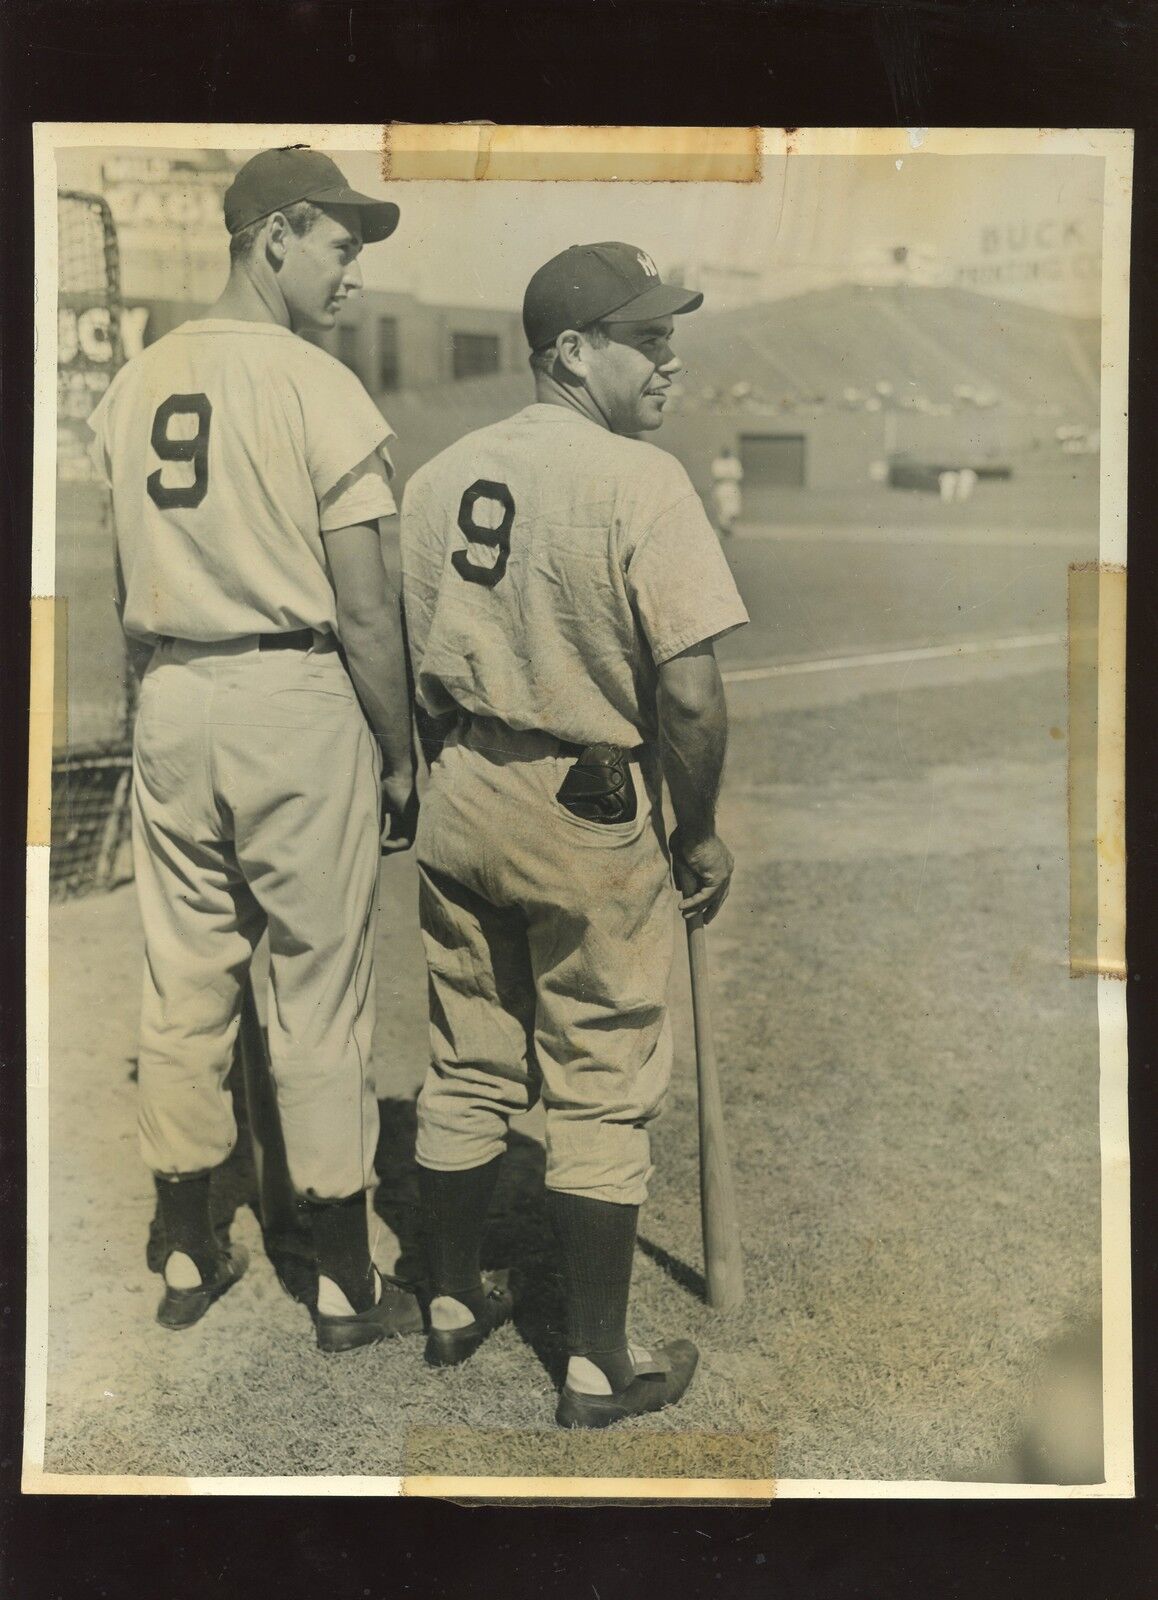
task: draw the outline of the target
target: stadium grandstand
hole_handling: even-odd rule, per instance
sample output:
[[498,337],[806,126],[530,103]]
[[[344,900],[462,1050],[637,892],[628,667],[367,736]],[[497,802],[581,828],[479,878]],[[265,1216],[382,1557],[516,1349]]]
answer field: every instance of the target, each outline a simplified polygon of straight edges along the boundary
[[[674,392],[662,438],[701,486],[711,456],[724,444],[741,454],[748,489],[831,489],[869,482],[875,463],[903,454],[951,456],[979,468],[1044,451],[1060,452],[1063,440],[1095,441],[1098,418],[1099,323],[948,287],[843,285],[722,313],[701,312],[680,325],[677,347],[687,366]],[[455,438],[527,403],[531,393],[530,377],[520,363],[491,374],[426,385],[405,382],[389,394],[370,387],[398,433],[397,462],[402,477]]]

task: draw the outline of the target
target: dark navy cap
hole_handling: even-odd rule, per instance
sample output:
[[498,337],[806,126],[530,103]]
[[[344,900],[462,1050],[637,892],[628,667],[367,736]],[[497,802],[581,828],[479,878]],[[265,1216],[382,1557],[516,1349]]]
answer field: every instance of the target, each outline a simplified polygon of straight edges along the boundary
[[704,296],[698,291],[663,283],[652,258],[643,249],[621,242],[607,242],[570,247],[550,260],[533,275],[524,294],[523,327],[532,351],[550,345],[565,328],[582,328],[596,321],[640,321],[693,311],[701,305]]
[[379,242],[395,231],[400,214],[397,204],[372,198],[352,189],[336,164],[325,154],[301,145],[264,151],[254,156],[239,170],[224,198],[224,218],[231,235],[255,222],[302,200],[322,205],[341,205],[355,208],[360,212],[363,240],[367,243]]

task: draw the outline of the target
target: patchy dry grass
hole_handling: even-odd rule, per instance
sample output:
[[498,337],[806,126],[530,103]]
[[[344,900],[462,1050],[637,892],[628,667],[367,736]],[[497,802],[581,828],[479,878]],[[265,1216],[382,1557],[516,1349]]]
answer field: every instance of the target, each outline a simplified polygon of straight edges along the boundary
[[[716,1026],[740,1196],[749,1296],[743,1311],[723,1319],[702,1301],[694,1089],[684,982],[675,998],[682,1042],[670,1107],[656,1130],[657,1175],[637,1254],[633,1323],[638,1338],[687,1335],[701,1343],[702,1369],[683,1406],[593,1441],[561,1435],[550,1422],[562,1359],[560,1291],[541,1203],[542,1154],[532,1118],[514,1137],[487,1240],[488,1264],[511,1266],[518,1314],[464,1369],[427,1371],[416,1340],[327,1361],[314,1352],[307,1315],[280,1292],[244,1203],[233,1228],[256,1251],[249,1277],[194,1331],[174,1337],[151,1322],[157,1281],[143,1265],[150,1187],[136,1157],[130,1076],[140,939],[131,889],[54,912],[52,1299],[47,1466],[54,1471],[165,1474],[394,1474],[409,1469],[491,1475],[594,1470],[615,1459],[617,1436],[639,1457],[812,1479],[985,1477],[1013,1445],[1042,1343],[1096,1313],[1098,1300],[1097,1026],[1093,990],[1065,974],[1064,748],[1047,730],[1065,722],[1061,683],[1045,673],[986,684],[922,689],[778,715],[738,707],[726,812],[740,866],[733,899],[712,936]],[[389,864],[407,912],[383,931],[385,1101],[379,1207],[407,1251],[413,1243],[412,1090],[423,1063],[420,966],[410,913],[410,866]],[[990,793],[995,817],[1018,815],[1011,832],[978,816],[975,796]],[[223,1196],[228,1208],[245,1198],[249,1176],[240,1162]],[[864,837],[844,849],[843,806]]]

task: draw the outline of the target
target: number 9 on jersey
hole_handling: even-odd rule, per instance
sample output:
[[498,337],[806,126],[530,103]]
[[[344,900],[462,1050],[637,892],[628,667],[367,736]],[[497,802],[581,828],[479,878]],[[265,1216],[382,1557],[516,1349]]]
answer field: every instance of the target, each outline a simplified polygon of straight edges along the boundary
[[[204,393],[170,395],[158,408],[153,419],[150,440],[152,450],[162,463],[190,463],[193,468],[193,481],[174,485],[164,483],[163,467],[147,475],[146,486],[150,497],[159,509],[196,508],[204,499],[209,487],[209,441],[212,412],[211,402]],[[173,419],[191,417],[196,421],[195,430],[190,434],[186,425],[179,430],[182,436],[174,438],[169,431]]]
[[[479,479],[463,492],[459,507],[457,523],[468,542],[467,549],[454,551],[451,558],[455,570],[467,581],[491,588],[497,585],[506,571],[510,548],[510,535],[515,515],[515,502],[506,483]],[[502,511],[498,521],[490,525],[477,521],[475,508],[480,501],[489,503],[492,522],[496,505]]]

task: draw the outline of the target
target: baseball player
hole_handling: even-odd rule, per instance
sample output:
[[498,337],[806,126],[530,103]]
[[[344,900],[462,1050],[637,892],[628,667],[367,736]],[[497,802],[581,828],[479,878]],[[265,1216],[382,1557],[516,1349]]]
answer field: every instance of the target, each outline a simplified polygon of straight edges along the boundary
[[166,1255],[158,1321],[170,1330],[192,1326],[244,1273],[244,1251],[220,1245],[209,1222],[210,1175],[229,1155],[237,1134],[226,1084],[251,955],[267,929],[270,949],[269,1052],[292,1181],[308,1208],[318,1262],[317,1345],[341,1351],[422,1327],[416,1300],[372,1269],[365,1208],[379,1123],[370,1061],[375,999],[373,965],[382,812],[391,819],[390,848],[406,843],[405,821],[413,811],[414,771],[396,559],[384,558],[378,520],[393,515],[387,425],[355,376],[298,333],[332,326],[341,303],[361,286],[360,249],[393,233],[399,208],[354,191],[325,154],[297,147],[261,152],[240,169],[223,202],[231,253],[227,288],[205,317],[182,325],[123,367],[91,421],[113,492],[121,621],[142,674],[134,742],[133,845],[146,949],[139,1058],[140,1140],[156,1179]]
[[726,743],[726,710],[711,641],[748,620],[714,532],[683,468],[668,454],[634,436],[660,427],[668,389],[681,364],[671,348],[675,316],[700,306],[702,294],[663,283],[646,252],[616,241],[567,249],[532,276],[523,305],[537,400],[512,418],[469,435],[428,463],[407,485],[402,518],[404,594],[415,689],[435,757],[418,833],[421,926],[430,974],[432,1062],[419,1099],[417,1154],[432,1298],[426,1357],[433,1365],[461,1362],[513,1311],[509,1293],[479,1276],[481,1235],[511,1117],[541,1098],[545,1106],[548,1209],[559,1244],[565,1285],[569,1363],[556,1417],[563,1426],[601,1426],[678,1401],[691,1381],[699,1354],[688,1340],[645,1349],[628,1342],[627,1312],[637,1219],[651,1172],[648,1129],[668,1086],[672,1045],[666,1007],[674,906],[659,798],[666,775],[678,827],[674,846],[697,886],[680,907],[714,917],[728,890],[733,858],[715,832],[714,811]]
[[730,536],[742,510],[742,491],[743,469],[739,460],[728,447],[724,447],[711,464],[712,486],[712,496],[717,529],[722,537]]

